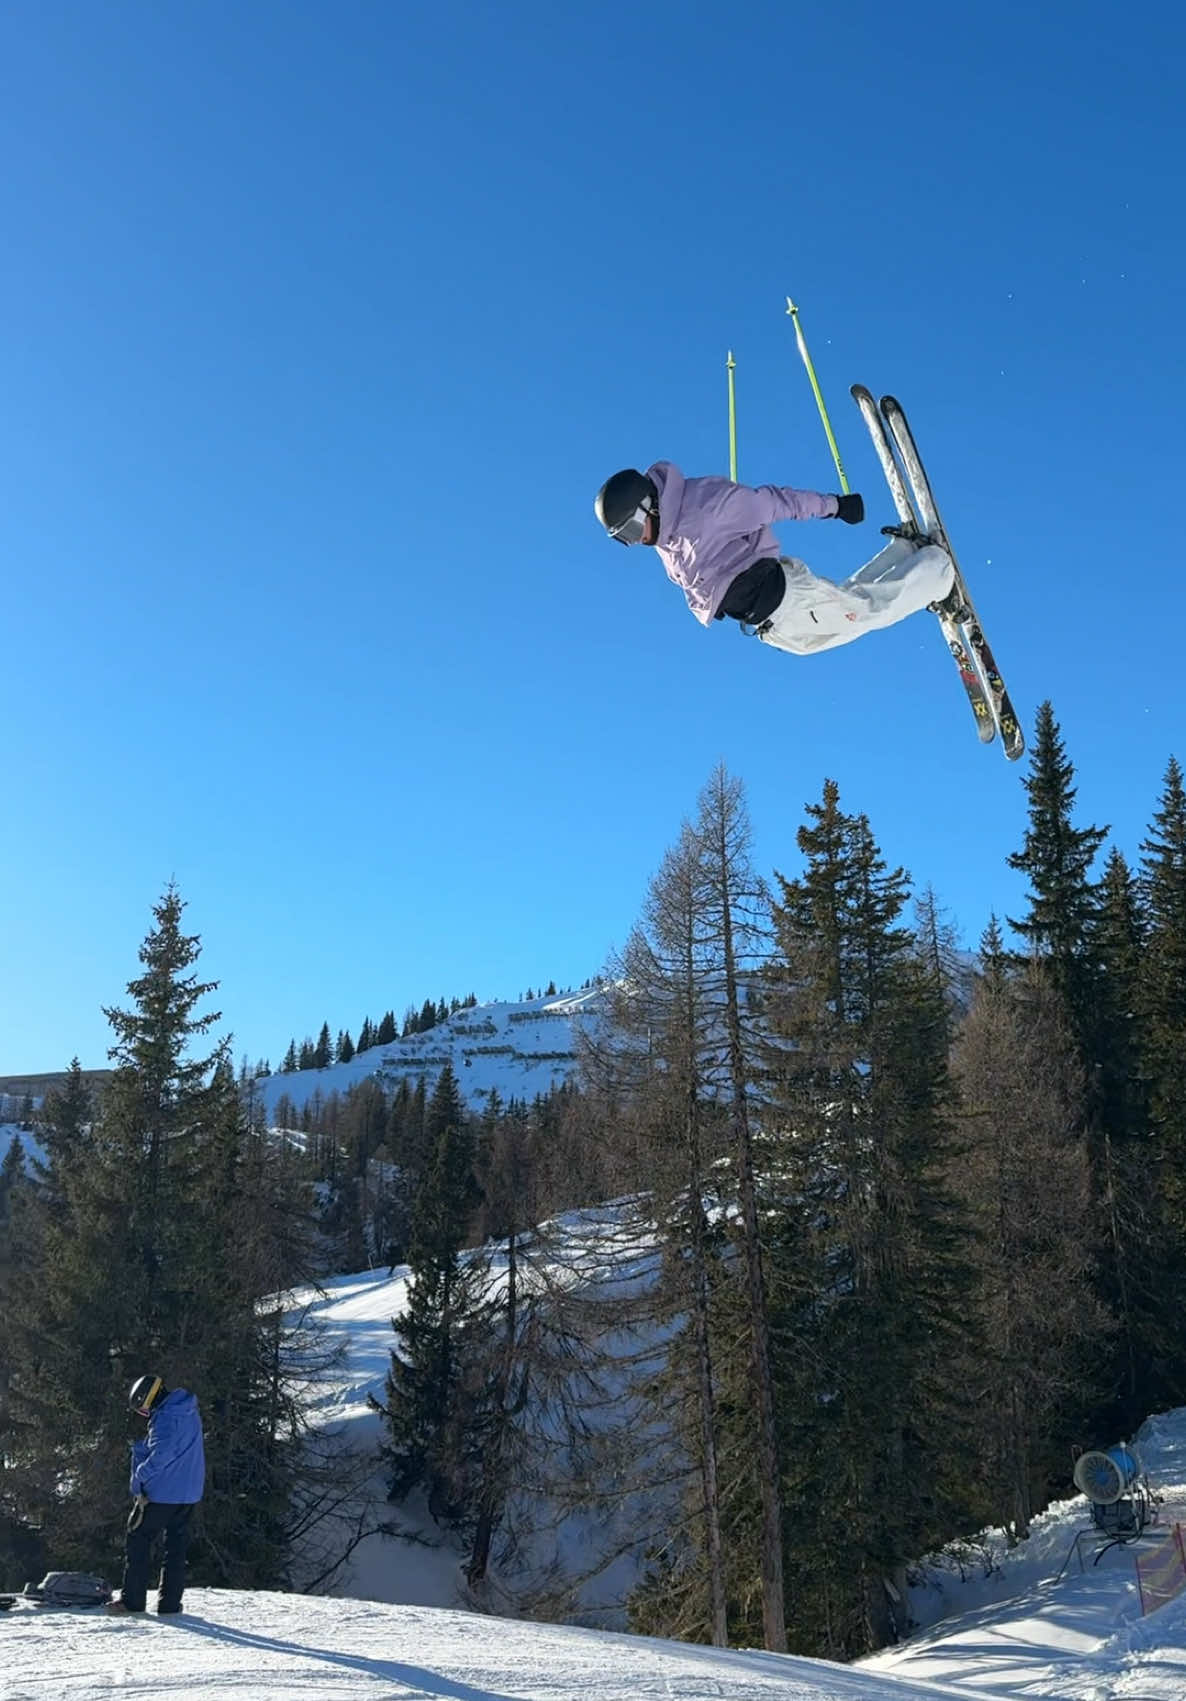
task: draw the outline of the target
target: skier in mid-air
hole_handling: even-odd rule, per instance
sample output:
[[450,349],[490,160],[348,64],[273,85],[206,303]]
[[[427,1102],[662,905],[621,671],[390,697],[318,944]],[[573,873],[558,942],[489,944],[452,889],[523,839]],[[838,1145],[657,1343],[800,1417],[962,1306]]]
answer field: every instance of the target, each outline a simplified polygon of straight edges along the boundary
[[752,488],[717,476],[687,477],[670,461],[657,461],[644,473],[627,468],[610,477],[597,495],[594,512],[610,537],[621,543],[654,546],[669,576],[683,591],[690,610],[704,626],[728,616],[752,628],[763,642],[801,656],[837,646],[943,601],[953,589],[955,569],[946,550],[924,538],[895,535],[877,555],[841,584],[817,576],[798,558],[782,555],[771,525],[776,521],[837,518],[854,525],[864,519],[864,503],[859,494],[835,495],[768,485]]

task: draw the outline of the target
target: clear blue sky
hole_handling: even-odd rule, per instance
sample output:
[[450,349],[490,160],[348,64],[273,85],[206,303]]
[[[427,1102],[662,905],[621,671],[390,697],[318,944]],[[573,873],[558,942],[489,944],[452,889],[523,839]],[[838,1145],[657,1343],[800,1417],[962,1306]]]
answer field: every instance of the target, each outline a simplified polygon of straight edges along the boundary
[[672,457],[690,473],[727,471],[725,351],[736,351],[742,478],[833,490],[837,483],[784,308],[795,295],[868,524],[784,527],[784,541],[820,571],[841,578],[873,553],[890,507],[846,386],[896,391],[909,409],[949,527],[1025,721],[1049,695],[1079,775],[1081,813],[1135,857],[1172,751],[1186,758],[1179,658],[1183,335],[1181,7],[1076,4],[568,5],[269,0],[17,0],[0,13],[0,266],[3,830],[0,1073],[104,1062],[110,1035],[99,1006],[121,1001],[158,894],[176,878],[238,1051],[278,1060],[287,1039],[443,995],[517,996],[528,984],[581,982],[626,935],[652,874],[718,759],[747,783],[760,868],[795,873],[802,809],[835,776],[847,808],[866,810],[887,857],[933,885],[972,944],[991,911],[1019,913],[1024,887],[1004,865],[1026,822],[1019,770],[983,749],[929,616],[806,661],[764,649],[731,626],[698,627],[653,555],[605,541],[590,512],[597,485],[618,466]]

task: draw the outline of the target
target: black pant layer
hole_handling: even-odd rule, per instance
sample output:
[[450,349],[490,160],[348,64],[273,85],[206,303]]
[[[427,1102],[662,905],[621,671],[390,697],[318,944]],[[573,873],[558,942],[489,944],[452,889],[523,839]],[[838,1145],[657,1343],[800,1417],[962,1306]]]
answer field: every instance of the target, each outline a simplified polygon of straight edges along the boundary
[[732,581],[716,612],[715,619],[730,617],[749,625],[757,626],[770,617],[781,602],[785,591],[785,576],[781,561],[774,558],[761,558],[743,571]]
[[121,1598],[131,1611],[145,1608],[152,1549],[158,1537],[164,1537],[164,1563],[160,1574],[158,1609],[175,1610],[180,1608],[185,1581],[186,1559],[192,1505],[149,1502],[137,1527],[127,1530]]

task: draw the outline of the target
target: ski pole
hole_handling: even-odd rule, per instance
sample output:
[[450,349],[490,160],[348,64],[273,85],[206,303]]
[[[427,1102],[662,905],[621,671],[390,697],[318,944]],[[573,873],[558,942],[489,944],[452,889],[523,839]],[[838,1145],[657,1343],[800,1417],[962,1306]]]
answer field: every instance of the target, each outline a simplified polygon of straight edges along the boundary
[[830,420],[798,316],[799,309],[788,295],[787,300],[787,312],[792,318],[799,351],[807,371],[828,442],[837,471],[842,492],[848,495],[850,488],[843,466]]
[[729,435],[729,450],[730,478],[732,482],[737,483],[737,445],[735,384],[734,375],[736,364],[731,349],[727,355]]

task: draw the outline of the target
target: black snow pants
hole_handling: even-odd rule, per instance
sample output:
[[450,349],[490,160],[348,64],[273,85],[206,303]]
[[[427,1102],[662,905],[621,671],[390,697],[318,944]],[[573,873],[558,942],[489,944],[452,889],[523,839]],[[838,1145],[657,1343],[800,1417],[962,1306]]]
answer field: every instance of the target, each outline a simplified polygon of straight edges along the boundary
[[164,1539],[164,1559],[159,1581],[158,1610],[179,1611],[185,1583],[186,1559],[192,1505],[150,1502],[144,1509],[143,1516],[134,1528],[129,1526],[126,1537],[125,1562],[121,1598],[131,1611],[145,1610],[152,1549],[159,1536]]
[[743,571],[731,582],[716,612],[715,619],[729,617],[749,625],[758,626],[770,616],[782,601],[786,586],[785,574],[781,561],[773,558],[761,558]]

